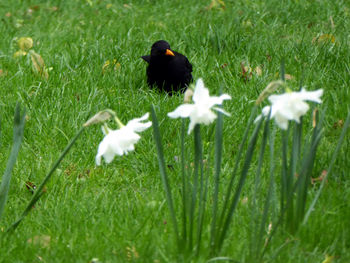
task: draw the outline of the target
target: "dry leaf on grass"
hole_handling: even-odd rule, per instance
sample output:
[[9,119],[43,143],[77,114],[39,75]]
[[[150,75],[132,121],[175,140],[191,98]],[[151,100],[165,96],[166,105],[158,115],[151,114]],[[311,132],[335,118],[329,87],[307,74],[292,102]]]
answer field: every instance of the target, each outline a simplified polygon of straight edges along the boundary
[[315,44],[319,44],[330,43],[335,44],[336,42],[335,36],[331,34],[323,34],[318,36],[317,36],[312,39],[312,43]]
[[3,70],[4,69],[0,69],[0,77],[2,77],[6,76],[8,72]]
[[121,64],[115,59],[112,60],[114,61],[107,60],[102,67],[102,74],[104,74],[112,69],[115,71],[119,70],[121,68]]
[[254,70],[256,75],[259,76],[263,75],[262,74],[262,68],[259,66],[257,66]]
[[139,255],[137,251],[136,250],[135,246],[131,246],[133,247],[126,247],[126,250],[128,261],[132,261],[139,258]]
[[20,49],[20,50],[25,51],[27,51],[33,47],[33,39],[29,37],[22,37],[18,39],[17,43]]
[[334,256],[329,256],[331,255],[326,254],[324,261],[321,262],[324,263],[329,263],[333,262],[334,258]]
[[30,54],[33,65],[33,70],[41,76],[45,78],[46,79],[48,79],[49,75],[48,76],[48,71],[45,65],[44,61],[40,55],[32,50],[28,53]]
[[321,182],[326,178],[327,174],[327,170],[323,170],[320,176],[316,178],[311,178],[311,184],[315,184],[317,182]]
[[226,7],[224,1],[220,0],[212,0],[210,4],[204,9],[209,10],[210,10],[214,8],[216,8],[222,11],[225,10]]
[[50,245],[51,241],[51,237],[47,235],[36,235],[38,236],[34,236],[34,237],[27,240],[27,243],[30,244],[37,246],[39,246],[43,248],[48,248]]
[[344,124],[344,120],[341,119],[339,120],[333,124],[333,128],[337,129],[338,128],[342,128]]
[[244,61],[243,63],[242,61],[240,65],[241,67],[241,77],[245,80],[243,81],[247,81],[251,79],[252,75],[252,69],[249,65],[245,65]]

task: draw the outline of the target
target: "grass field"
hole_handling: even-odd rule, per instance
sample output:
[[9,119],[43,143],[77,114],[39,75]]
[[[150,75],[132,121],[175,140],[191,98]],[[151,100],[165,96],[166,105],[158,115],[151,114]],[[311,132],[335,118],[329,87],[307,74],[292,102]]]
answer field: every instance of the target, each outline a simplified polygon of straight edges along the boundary
[[[350,4],[346,1],[277,0],[263,1],[225,1],[212,6],[209,1],[188,0],[138,1],[67,0],[57,1],[12,0],[0,2],[0,108],[1,130],[0,145],[1,173],[5,168],[12,141],[13,114],[17,100],[25,107],[27,115],[23,143],[13,173],[7,206],[0,224],[0,231],[4,232],[22,212],[32,195],[26,187],[27,180],[38,186],[60,153],[86,120],[97,112],[107,108],[113,109],[124,123],[149,111],[152,103],[156,109],[165,148],[166,163],[174,168],[168,170],[174,189],[180,184],[179,165],[175,160],[180,154],[179,147],[181,120],[170,120],[166,115],[183,102],[181,95],[171,97],[146,87],[146,64],[139,56],[149,54],[152,43],[160,39],[167,39],[173,49],[186,55],[192,64],[194,79],[202,77],[211,94],[218,94],[220,89],[232,96],[232,100],[225,102],[224,109],[232,114],[224,119],[223,184],[227,182],[227,177],[255,100],[268,83],[279,78],[280,64],[284,58],[289,85],[297,90],[301,82],[308,90],[325,89],[320,108],[326,110],[324,134],[316,159],[313,177],[318,177],[328,166],[349,109],[350,95],[350,43],[348,29],[350,25]],[[95,157],[98,145],[104,136],[98,125],[87,128],[61,164],[46,187],[46,192],[31,212],[11,235],[0,232],[0,262],[181,262],[175,246],[172,227],[159,174],[156,150],[151,129],[144,132],[134,152],[116,159],[109,165],[95,166]],[[350,141],[348,132],[332,173],[308,222],[293,235],[281,229],[273,238],[263,262],[350,262]],[[254,174],[248,176],[228,238],[220,254],[240,262],[248,262],[249,238],[252,234],[250,213]],[[18,49],[17,40],[21,37],[31,37],[34,41],[33,50],[43,58],[49,75],[47,79],[34,73],[29,56],[13,58]],[[215,125],[201,128],[205,154],[212,150],[211,135]],[[307,193],[312,200],[320,184],[316,182]],[[262,172],[262,192],[266,191],[268,175]],[[208,258],[204,255],[187,261],[205,262]],[[117,64],[103,68],[106,62],[115,60]],[[208,228],[204,228],[204,239],[208,238]],[[242,65],[253,73],[243,71]]]

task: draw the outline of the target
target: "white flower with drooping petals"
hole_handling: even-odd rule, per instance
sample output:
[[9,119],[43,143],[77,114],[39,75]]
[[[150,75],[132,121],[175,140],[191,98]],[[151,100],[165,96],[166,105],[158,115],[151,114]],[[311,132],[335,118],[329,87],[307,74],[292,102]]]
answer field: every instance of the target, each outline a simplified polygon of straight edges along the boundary
[[323,88],[315,91],[307,91],[303,88],[298,92],[287,92],[283,94],[279,95],[272,95],[267,99],[273,104],[270,106],[265,106],[262,110],[262,114],[255,120],[257,121],[263,116],[268,116],[271,109],[271,114],[270,118],[273,119],[274,118],[277,124],[281,129],[286,130],[288,127],[288,121],[293,120],[299,123],[300,121],[300,117],[304,115],[309,109],[309,105],[304,101],[312,101],[318,103],[322,102],[320,98],[323,93]]
[[101,164],[101,157],[103,156],[106,162],[109,163],[113,160],[115,155],[120,155],[126,154],[130,151],[134,150],[134,145],[138,142],[141,137],[135,132],[141,132],[149,128],[152,124],[151,122],[147,122],[143,123],[142,121],[147,120],[150,114],[146,113],[145,115],[140,118],[136,118],[128,122],[126,126],[121,127],[120,129],[114,130],[106,129],[108,130],[102,129],[105,135],[106,135],[102,141],[99,145],[98,150],[96,157],[96,164],[99,165]]
[[188,134],[190,134],[196,124],[203,124],[207,125],[211,123],[215,120],[217,116],[212,110],[212,108],[229,116],[229,114],[220,108],[212,107],[215,105],[220,105],[224,102],[222,101],[231,99],[230,95],[224,94],[218,97],[216,96],[210,96],[208,89],[204,85],[202,79],[198,79],[196,83],[195,89],[193,94],[193,98],[194,104],[188,104],[186,103],[178,107],[172,112],[168,113],[169,118],[179,118],[177,117],[185,118],[190,117],[190,123],[188,131]]

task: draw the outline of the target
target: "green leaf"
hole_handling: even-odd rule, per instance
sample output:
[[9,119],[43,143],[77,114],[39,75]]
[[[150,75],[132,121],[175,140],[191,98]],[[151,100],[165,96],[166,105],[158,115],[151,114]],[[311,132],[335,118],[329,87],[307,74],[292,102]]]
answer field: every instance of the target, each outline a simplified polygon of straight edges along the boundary
[[12,175],[12,171],[17,159],[21,144],[23,136],[23,132],[25,123],[25,109],[21,116],[20,104],[17,102],[14,118],[13,142],[11,151],[5,171],[1,182],[0,189],[0,221],[2,216],[6,203]]
[[222,154],[223,132],[223,115],[222,113],[218,113],[218,117],[216,126],[215,141],[215,154],[214,159],[215,157],[214,166],[215,173],[214,178],[214,184],[213,205],[212,216],[211,231],[210,236],[211,234],[210,245],[212,248],[215,247],[216,236],[217,230],[216,222],[218,209],[218,198],[219,192],[220,174],[221,168]]
[[161,141],[161,137],[159,129],[159,126],[155,111],[153,105],[152,105],[151,109],[152,123],[154,139],[155,140],[158,158],[159,167],[160,171],[161,178],[166,195],[166,197],[168,205],[170,212],[171,219],[173,223],[176,237],[177,244],[180,246],[179,239],[179,234],[177,221],[173,203],[172,193],[165,167],[165,164],[163,150]]
[[185,144],[186,128],[185,119],[182,119],[181,132],[181,164],[182,184],[182,206],[183,210],[182,213],[183,219],[182,217],[183,225],[183,240],[186,241],[187,239],[187,210],[188,190],[188,177],[185,170],[185,166],[186,161],[185,154]]

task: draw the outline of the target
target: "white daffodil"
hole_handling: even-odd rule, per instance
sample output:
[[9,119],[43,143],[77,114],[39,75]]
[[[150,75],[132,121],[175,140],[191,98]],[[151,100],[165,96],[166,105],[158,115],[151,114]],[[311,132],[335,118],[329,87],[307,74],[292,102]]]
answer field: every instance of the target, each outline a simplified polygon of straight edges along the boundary
[[299,92],[287,92],[283,94],[279,95],[272,95],[267,99],[271,102],[272,106],[265,106],[262,110],[262,115],[258,116],[257,121],[263,116],[267,116],[271,109],[271,119],[274,118],[277,124],[281,129],[286,130],[288,127],[288,121],[293,120],[299,123],[300,121],[300,117],[304,115],[309,109],[309,105],[304,101],[312,101],[318,103],[322,102],[320,98],[323,94],[323,90],[321,89],[314,91],[307,91],[303,89]]
[[147,120],[150,114],[146,113],[145,115],[140,118],[136,118],[128,122],[126,126],[122,126],[120,129],[114,130],[107,129],[102,129],[105,135],[104,139],[102,141],[99,145],[98,150],[96,157],[96,164],[99,165],[101,164],[101,157],[103,156],[106,162],[109,163],[113,160],[115,155],[120,155],[126,154],[130,151],[134,150],[134,144],[136,144],[141,137],[135,132],[141,132],[149,128],[152,124],[151,122],[147,122],[143,123],[142,121]]
[[229,115],[228,113],[223,110],[212,106],[217,105],[221,105],[224,100],[232,99],[229,95],[223,93],[220,97],[214,96],[210,96],[208,89],[204,85],[202,79],[198,79],[196,83],[195,89],[193,94],[193,98],[194,104],[188,104],[186,103],[178,107],[172,112],[168,113],[169,118],[179,118],[177,117],[185,118],[190,117],[190,123],[188,131],[188,135],[192,131],[196,124],[203,124],[207,125],[211,123],[215,120],[217,116],[211,109],[214,109],[223,113]]

